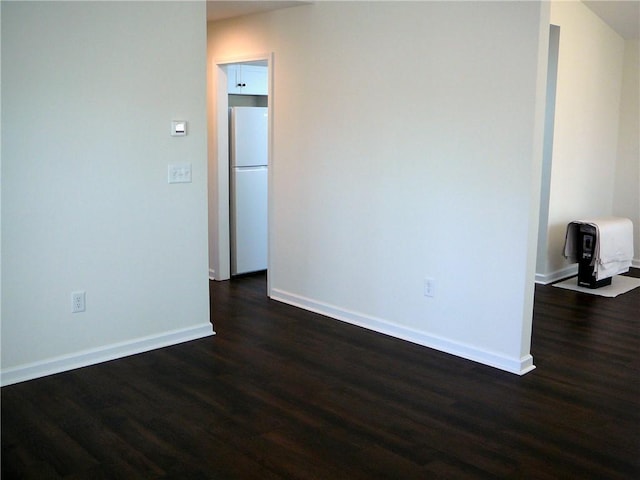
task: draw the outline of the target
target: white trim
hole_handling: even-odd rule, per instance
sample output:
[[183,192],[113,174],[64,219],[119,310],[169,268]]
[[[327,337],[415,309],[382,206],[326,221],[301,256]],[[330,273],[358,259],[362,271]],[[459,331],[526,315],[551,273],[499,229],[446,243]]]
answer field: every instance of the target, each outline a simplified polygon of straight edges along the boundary
[[263,52],[259,53],[226,57],[214,59],[214,64],[218,66],[224,66],[232,64],[247,63],[255,62],[266,61],[270,62],[273,52]]
[[208,322],[206,323],[183,329],[175,330],[127,341],[99,347],[91,349],[2,370],[0,374],[0,385],[5,386],[66,371],[128,356],[197,339],[215,335],[212,324]]
[[[535,278],[535,283],[545,285],[569,278],[578,275],[578,264],[573,264],[564,268],[548,274],[542,274],[536,273]],[[640,260],[634,259],[632,262],[632,268],[640,268]]]
[[351,324],[437,350],[516,374],[523,375],[535,369],[532,356],[530,355],[517,359],[444,338],[415,330],[378,318],[365,315],[357,312],[345,310],[338,307],[277,289],[272,289],[272,299],[330,317]]
[[213,204],[208,207],[216,210],[217,223],[216,227],[217,237],[209,241],[214,241],[216,254],[214,255],[212,268],[218,276],[216,280],[226,280],[230,278],[230,227],[229,178],[229,169],[228,108],[227,65],[216,62],[214,66],[215,72],[214,76],[216,88],[215,95],[216,99],[215,104],[216,129],[214,133],[217,139],[217,146],[215,160],[213,168],[216,172],[217,183],[215,190]]
[[215,270],[211,268],[209,270],[209,279],[211,280],[215,280]]
[[536,273],[535,278],[535,283],[546,285],[554,282],[568,278],[574,276],[578,274],[578,264],[573,264],[564,268],[548,274],[544,274]]

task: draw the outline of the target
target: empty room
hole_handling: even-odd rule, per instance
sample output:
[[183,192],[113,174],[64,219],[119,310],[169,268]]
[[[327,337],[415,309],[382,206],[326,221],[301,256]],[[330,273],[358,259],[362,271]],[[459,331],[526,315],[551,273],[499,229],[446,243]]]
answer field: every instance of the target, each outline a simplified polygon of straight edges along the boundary
[[[578,275],[578,266],[563,255],[568,223],[594,217],[622,217],[631,221],[633,258],[614,280],[640,278],[640,195],[638,2],[428,2],[318,2],[143,1],[139,2],[1,2],[2,47],[1,338],[2,478],[597,478],[628,479],[640,476],[640,397],[638,352],[640,345],[640,287],[609,298],[598,287],[585,292],[555,286]],[[266,268],[248,275],[232,276],[233,177],[229,112],[236,65],[259,66],[266,76],[262,94],[267,127]],[[232,102],[249,102],[247,92],[238,92]]]

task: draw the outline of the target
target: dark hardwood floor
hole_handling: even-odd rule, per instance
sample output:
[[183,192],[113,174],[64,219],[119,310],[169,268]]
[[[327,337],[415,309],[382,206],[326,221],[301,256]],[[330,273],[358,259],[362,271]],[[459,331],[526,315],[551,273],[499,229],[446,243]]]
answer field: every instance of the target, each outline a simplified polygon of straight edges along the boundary
[[611,479],[640,479],[640,287],[613,300],[545,286],[536,286],[532,351],[538,369],[521,377],[309,313],[266,299],[264,277],[260,275],[227,282],[211,282],[212,312],[217,336],[2,388],[2,478],[125,479],[430,479],[434,478]]

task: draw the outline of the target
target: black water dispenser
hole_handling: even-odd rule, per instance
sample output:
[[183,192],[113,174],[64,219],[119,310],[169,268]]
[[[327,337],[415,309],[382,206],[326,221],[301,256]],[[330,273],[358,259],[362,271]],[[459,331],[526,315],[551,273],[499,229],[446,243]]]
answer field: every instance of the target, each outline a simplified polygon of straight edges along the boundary
[[580,224],[578,234],[578,285],[583,287],[595,289],[603,286],[610,285],[612,281],[611,277],[599,280],[596,279],[594,268],[596,257],[597,231],[596,227],[592,225]]

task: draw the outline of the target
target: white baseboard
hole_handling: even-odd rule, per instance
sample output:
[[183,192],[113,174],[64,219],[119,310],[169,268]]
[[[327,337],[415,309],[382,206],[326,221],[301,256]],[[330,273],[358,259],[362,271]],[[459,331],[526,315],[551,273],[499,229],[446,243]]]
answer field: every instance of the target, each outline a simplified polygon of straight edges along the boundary
[[374,331],[460,357],[509,372],[522,375],[534,369],[533,358],[530,354],[520,359],[509,357],[472,346],[398,325],[388,321],[347,310],[331,305],[277,289],[273,289],[271,293],[272,299],[358,326]]
[[[542,274],[536,273],[535,278],[536,283],[545,285],[561,280],[569,278],[578,274],[578,264],[572,264],[564,268],[548,274]],[[634,259],[632,262],[632,268],[640,268],[640,260]]]
[[183,329],[175,330],[114,344],[103,346],[96,348],[6,369],[0,370],[0,385],[4,386],[104,362],[116,359],[209,336],[216,335],[210,322]]
[[564,268],[548,274],[542,274],[536,273],[535,278],[535,283],[546,285],[554,282],[568,278],[574,276],[578,274],[578,264],[573,264]]
[[215,281],[215,273],[214,269],[209,269],[209,279],[213,281],[214,279]]

